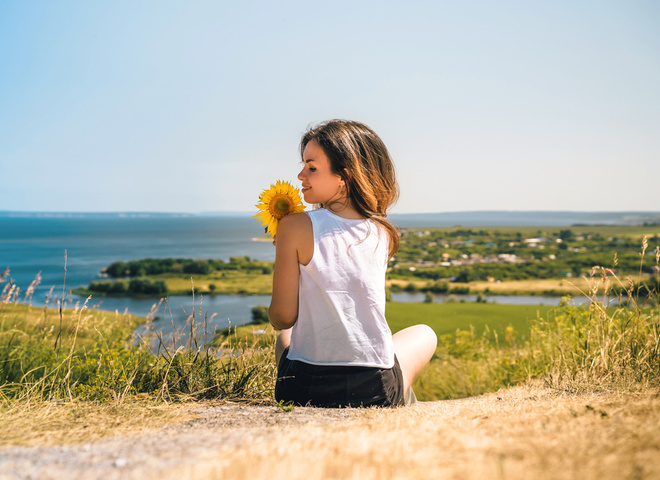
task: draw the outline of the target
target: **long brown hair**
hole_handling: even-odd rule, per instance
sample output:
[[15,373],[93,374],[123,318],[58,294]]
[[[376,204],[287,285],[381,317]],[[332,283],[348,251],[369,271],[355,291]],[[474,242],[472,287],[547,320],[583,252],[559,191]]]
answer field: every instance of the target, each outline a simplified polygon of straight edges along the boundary
[[310,128],[301,139],[300,148],[301,158],[307,144],[313,140],[321,147],[328,158],[332,172],[340,176],[344,180],[347,199],[351,202],[351,206],[363,217],[372,219],[385,228],[390,237],[390,258],[399,250],[399,236],[395,227],[386,219],[388,208],[395,203],[399,196],[399,188],[396,180],[395,169],[387,148],[375,132],[368,126],[359,122],[343,120],[329,120]]

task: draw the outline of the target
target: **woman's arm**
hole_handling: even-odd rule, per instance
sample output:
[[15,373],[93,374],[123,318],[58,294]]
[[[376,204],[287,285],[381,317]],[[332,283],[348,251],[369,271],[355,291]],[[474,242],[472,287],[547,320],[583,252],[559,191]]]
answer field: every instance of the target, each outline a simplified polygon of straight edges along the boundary
[[[277,330],[283,330],[292,327],[297,320],[298,312],[299,277],[300,277],[299,264],[301,256],[304,260],[307,244],[312,234],[311,220],[305,213],[288,215],[282,219],[278,225],[276,243],[276,254],[273,278],[273,289],[271,302],[268,313],[271,325]],[[313,239],[311,245],[313,249]]]

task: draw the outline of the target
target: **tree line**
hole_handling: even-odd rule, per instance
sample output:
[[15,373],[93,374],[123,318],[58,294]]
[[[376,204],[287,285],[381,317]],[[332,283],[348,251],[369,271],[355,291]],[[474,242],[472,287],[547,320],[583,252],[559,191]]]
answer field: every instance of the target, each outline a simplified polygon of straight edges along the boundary
[[113,262],[102,271],[112,278],[131,278],[165,274],[198,274],[207,275],[216,271],[229,270],[241,270],[254,271],[265,274],[272,274],[272,263],[254,260],[247,256],[232,256],[229,261],[209,259],[210,260],[198,259],[150,258],[126,262],[122,261]]

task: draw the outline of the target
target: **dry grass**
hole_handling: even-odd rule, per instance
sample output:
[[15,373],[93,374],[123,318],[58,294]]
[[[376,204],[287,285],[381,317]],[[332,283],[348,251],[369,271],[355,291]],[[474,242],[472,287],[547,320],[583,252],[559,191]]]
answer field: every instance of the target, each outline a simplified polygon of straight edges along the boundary
[[494,294],[509,294],[517,292],[521,292],[540,295],[548,291],[559,292],[574,296],[579,296],[581,292],[588,291],[589,284],[587,278],[581,277],[580,278],[564,279],[547,279],[517,280],[497,282],[486,282],[482,281],[469,283],[471,293],[482,292],[488,290]]
[[[560,279],[561,278],[548,279],[508,280],[497,282],[477,281],[458,284],[450,284],[451,287],[469,287],[470,293],[488,292],[492,294],[513,295],[542,295],[550,292],[556,296],[564,295],[579,296],[584,292],[589,290],[589,279],[580,276],[580,278]],[[388,286],[396,285],[403,288],[412,283],[419,289],[427,288],[432,283],[425,280],[412,281],[406,280],[387,280]]]
[[146,396],[137,396],[121,402],[96,403],[83,401],[59,402],[9,403],[0,410],[0,446],[49,446],[79,444],[95,441],[105,438],[142,434],[161,429],[164,424],[183,422],[194,417],[187,404],[166,404],[162,402],[156,402]]
[[579,396],[562,396],[540,388],[527,386],[469,399],[424,403],[408,409],[368,411],[363,418],[345,425],[329,426],[309,426],[280,432],[276,438],[238,449],[226,449],[214,460],[178,472],[190,472],[177,478],[238,479],[258,478],[281,479],[424,479],[435,478],[468,479],[581,479],[660,478],[660,394],[658,390],[635,395],[595,394]]
[[[647,479],[660,478],[660,389],[622,394],[617,393],[561,394],[536,383],[473,398],[423,403],[400,409],[356,409],[336,410],[301,408],[286,412],[276,407],[215,406],[191,405],[188,411],[173,411],[159,418],[163,421],[178,421],[192,414],[198,418],[145,434],[105,440],[85,446],[0,450],[0,478],[20,478],[29,472],[34,478],[101,479],[273,479],[482,479]],[[106,426],[114,434],[140,433],[140,429],[124,430],[121,423]],[[64,433],[57,438],[69,436],[69,430],[61,425]]]

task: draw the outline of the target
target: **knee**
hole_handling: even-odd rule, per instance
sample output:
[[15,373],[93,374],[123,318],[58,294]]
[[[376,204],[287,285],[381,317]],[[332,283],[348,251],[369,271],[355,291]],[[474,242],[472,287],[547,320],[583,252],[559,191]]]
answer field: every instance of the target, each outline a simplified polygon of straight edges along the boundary
[[437,347],[437,337],[434,331],[428,326],[423,324],[419,324],[407,328],[396,333],[393,337],[397,354],[400,354],[416,358],[423,358],[428,361],[433,355]]
[[432,328],[427,325],[423,324],[419,324],[411,328],[415,328],[415,333],[419,340],[425,348],[432,349],[434,352],[437,347],[437,336],[435,332]]
[[420,335],[423,339],[423,342],[426,350],[427,348],[431,353],[432,356],[437,347],[437,336],[435,332],[432,328],[427,325],[419,325],[420,329]]

